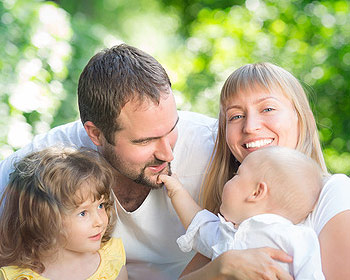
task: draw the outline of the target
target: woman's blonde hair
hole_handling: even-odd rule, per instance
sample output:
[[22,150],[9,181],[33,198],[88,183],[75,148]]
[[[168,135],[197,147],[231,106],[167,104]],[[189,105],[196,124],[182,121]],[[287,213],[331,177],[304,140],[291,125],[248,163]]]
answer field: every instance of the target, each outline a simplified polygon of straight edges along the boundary
[[106,232],[102,239],[103,244],[110,239],[116,220],[112,190],[114,183],[114,177],[110,165],[96,152],[88,149],[58,148],[51,147],[28,155],[15,164],[15,169],[10,175],[10,180],[0,200],[0,207],[2,211],[0,217],[0,266],[14,265],[31,269],[39,273],[43,272],[45,268],[42,259],[49,252],[58,248],[58,239],[66,234],[63,224],[63,217],[78,206],[84,198],[79,195],[78,190],[88,187],[92,197],[97,200],[105,198],[105,207],[109,220]]
[[314,159],[320,166],[323,172],[327,175],[327,171],[320,144],[316,123],[305,92],[298,80],[290,73],[282,68],[270,63],[256,63],[243,66],[233,72],[225,82],[221,91],[220,102],[220,109],[218,133],[214,149],[202,188],[201,197],[201,202],[204,207],[211,211],[218,213],[221,202],[221,196],[224,184],[232,177],[237,170],[240,164],[233,156],[226,142],[226,122],[225,111],[231,100],[237,94],[259,89],[264,89],[270,92],[275,91],[281,92],[293,105],[298,117],[299,137],[296,149]]

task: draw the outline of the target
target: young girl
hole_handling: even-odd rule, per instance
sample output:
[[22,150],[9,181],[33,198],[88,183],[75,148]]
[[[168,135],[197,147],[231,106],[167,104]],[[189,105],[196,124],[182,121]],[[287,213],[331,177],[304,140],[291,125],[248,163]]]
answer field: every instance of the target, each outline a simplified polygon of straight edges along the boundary
[[96,152],[89,150],[77,150],[70,148],[48,148],[28,155],[15,164],[15,169],[10,176],[10,181],[0,201],[1,214],[0,223],[0,279],[56,279],[127,279],[127,273],[125,267],[126,257],[121,239],[110,238],[115,222],[114,202],[111,188],[115,179],[107,162]]

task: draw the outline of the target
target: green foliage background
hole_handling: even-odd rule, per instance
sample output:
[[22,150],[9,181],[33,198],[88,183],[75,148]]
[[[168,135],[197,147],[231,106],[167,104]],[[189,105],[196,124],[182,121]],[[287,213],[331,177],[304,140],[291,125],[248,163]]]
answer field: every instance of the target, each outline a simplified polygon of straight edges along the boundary
[[239,1],[181,0],[67,0],[55,1],[3,0],[0,4],[0,101],[0,159],[5,157],[31,140],[34,135],[44,132],[53,127],[77,119],[76,91],[78,78],[83,68],[92,55],[103,48],[124,42],[140,48],[156,57],[169,72],[179,109],[192,110],[217,117],[219,93],[224,81],[233,70],[246,63],[261,61],[270,61],[291,71],[309,90],[312,107],[317,119],[321,138],[328,167],[333,172],[350,173],[350,1],[256,0]]

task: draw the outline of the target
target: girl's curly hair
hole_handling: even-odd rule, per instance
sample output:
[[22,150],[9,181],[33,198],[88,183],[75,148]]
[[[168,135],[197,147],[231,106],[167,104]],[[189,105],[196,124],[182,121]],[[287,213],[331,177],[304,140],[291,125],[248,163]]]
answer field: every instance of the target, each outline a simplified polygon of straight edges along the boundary
[[31,269],[40,273],[44,271],[43,256],[48,252],[58,247],[58,238],[66,233],[61,219],[70,211],[75,208],[81,203],[83,198],[76,194],[79,189],[88,187],[94,200],[99,200],[103,196],[105,200],[105,207],[109,220],[106,232],[102,239],[103,244],[111,238],[111,234],[115,226],[116,218],[112,188],[114,184],[114,178],[112,168],[97,151],[82,149],[51,147],[28,155],[16,163],[14,170],[10,175],[10,180],[0,200],[0,266],[14,265]]

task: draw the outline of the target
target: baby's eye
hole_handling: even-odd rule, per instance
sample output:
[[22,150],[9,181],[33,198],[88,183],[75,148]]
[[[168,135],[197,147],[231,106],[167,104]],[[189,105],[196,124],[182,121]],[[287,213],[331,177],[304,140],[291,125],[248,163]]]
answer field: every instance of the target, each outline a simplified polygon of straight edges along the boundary
[[82,217],[84,217],[86,215],[86,211],[85,210],[81,212],[78,214],[78,215]]

